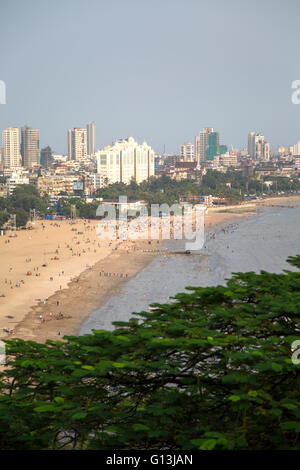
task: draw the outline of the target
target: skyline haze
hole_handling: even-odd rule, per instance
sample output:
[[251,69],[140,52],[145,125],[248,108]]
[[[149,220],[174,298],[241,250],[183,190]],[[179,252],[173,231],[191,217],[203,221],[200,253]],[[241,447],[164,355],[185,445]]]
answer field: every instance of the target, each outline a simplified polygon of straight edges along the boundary
[[47,3],[34,0],[11,2],[2,0],[0,7],[1,79],[6,83],[7,105],[0,105],[0,128],[29,126],[40,129],[41,147],[49,145],[58,153],[67,153],[67,129],[84,126],[94,120],[97,126],[96,149],[102,148],[117,139],[132,136],[139,142],[147,141],[157,153],[168,152],[180,153],[181,144],[193,141],[203,127],[212,127],[219,132],[223,143],[245,149],[249,131],[261,132],[271,144],[273,151],[279,145],[294,145],[300,138],[300,107],[291,103],[292,82],[300,78],[300,71],[296,61],[300,36],[299,22],[300,4],[295,0],[284,3],[278,0],[250,1],[239,2],[235,0],[206,2],[193,0],[136,1],[104,1],[88,0],[83,4],[77,0]]

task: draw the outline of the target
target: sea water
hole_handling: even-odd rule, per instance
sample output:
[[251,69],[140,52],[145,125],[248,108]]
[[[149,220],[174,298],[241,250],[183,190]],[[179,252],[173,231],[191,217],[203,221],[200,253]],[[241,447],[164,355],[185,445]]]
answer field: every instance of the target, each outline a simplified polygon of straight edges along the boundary
[[241,219],[230,224],[225,223],[216,229],[207,230],[205,243],[201,251],[188,255],[184,254],[185,245],[183,240],[165,242],[165,246],[170,250],[182,250],[182,254],[174,254],[157,256],[144,269],[122,286],[119,294],[113,296],[100,308],[92,313],[82,325],[80,334],[90,333],[94,329],[113,329],[112,321],[126,321],[132,317],[132,312],[148,310],[149,304],[156,302],[161,303],[172,302],[170,298],[180,292],[184,292],[186,286],[211,286],[224,284],[233,272],[259,271],[264,270],[279,273],[284,269],[295,269],[286,263],[287,256],[300,254],[300,206],[263,210],[258,214],[246,219]]

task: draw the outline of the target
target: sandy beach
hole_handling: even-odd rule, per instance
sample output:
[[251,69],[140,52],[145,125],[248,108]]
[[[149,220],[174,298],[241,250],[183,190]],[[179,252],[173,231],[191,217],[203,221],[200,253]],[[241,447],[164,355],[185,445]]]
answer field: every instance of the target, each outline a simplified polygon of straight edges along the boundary
[[[42,340],[55,337],[60,329],[62,334],[73,332],[80,323],[80,318],[97,305],[95,294],[90,301],[90,292],[93,288],[99,290],[99,298],[105,297],[107,292],[143,267],[151,253],[143,253],[147,242],[124,240],[103,240],[98,237],[96,231],[98,221],[88,221],[77,219],[73,221],[36,221],[31,230],[22,230],[14,232],[8,232],[0,238],[1,265],[0,270],[0,338],[15,336]],[[105,273],[98,283],[93,283],[96,270],[98,274],[103,269]],[[68,318],[68,331],[62,328]],[[58,317],[60,327],[54,326]],[[140,256],[135,256],[138,251]]]
[[[14,238],[10,232],[0,238],[1,263],[0,268],[0,338],[17,337],[43,342],[49,339],[59,339],[66,335],[77,334],[84,319],[93,311],[105,303],[108,298],[119,290],[123,283],[134,276],[141,270],[159,253],[160,244],[153,240],[150,246],[148,240],[103,240],[98,237],[96,231],[98,221],[88,221],[77,219],[73,221],[36,221],[32,229],[17,231]],[[256,214],[256,208],[262,207],[288,205],[300,202],[300,195],[295,196],[272,198],[254,201],[244,205],[225,207],[211,207],[205,216],[205,225],[206,229],[224,225],[241,218],[250,217]]]

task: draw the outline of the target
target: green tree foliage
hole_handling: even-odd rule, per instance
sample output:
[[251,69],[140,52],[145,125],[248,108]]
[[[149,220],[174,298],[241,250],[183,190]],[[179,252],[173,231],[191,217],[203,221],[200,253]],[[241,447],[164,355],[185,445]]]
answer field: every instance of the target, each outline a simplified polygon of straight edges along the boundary
[[2,211],[0,209],[0,228],[8,221],[9,217],[7,213],[8,212]]
[[[238,202],[242,200],[245,183],[242,173],[230,170],[225,174],[213,170],[209,170],[200,183],[193,180],[188,180],[176,181],[164,175],[159,178],[150,178],[150,181],[145,181],[138,185],[134,181],[127,185],[120,183],[112,184],[97,191],[97,197],[101,197],[105,200],[118,200],[119,195],[126,195],[129,201],[136,200],[144,200],[151,204],[161,204],[166,203],[170,205],[179,201],[179,196],[196,196],[211,195],[219,197],[225,197],[234,202]],[[230,189],[227,185],[228,181],[233,185]]]
[[68,199],[66,198],[61,198],[58,203],[59,209],[62,213],[62,215],[69,217],[71,214],[71,206],[75,204],[76,210],[76,216],[79,217],[89,219],[96,219],[96,213],[99,203],[87,203],[83,200],[77,197]]
[[10,203],[13,208],[22,209],[26,211],[29,214],[30,209],[36,209],[40,215],[45,215],[47,211],[47,198],[41,199],[38,191],[36,187],[32,185],[20,185],[16,187],[13,195],[10,199]]
[[9,208],[9,203],[7,198],[0,197],[0,210],[4,210],[8,208]]
[[81,218],[90,219],[95,219],[96,217],[96,212],[98,207],[98,203],[94,204],[95,203],[88,203],[81,205],[79,208],[79,215]]
[[16,220],[16,226],[19,227],[25,227],[29,219],[28,213],[23,209],[21,208],[19,208],[15,210]]
[[250,175],[241,170],[235,170],[229,167],[226,173],[214,170],[207,170],[207,173],[202,178],[200,182],[188,179],[180,181],[173,180],[164,175],[159,178],[150,178],[149,181],[145,181],[138,185],[134,181],[127,185],[120,183],[112,184],[97,191],[97,197],[101,197],[105,200],[118,200],[119,195],[126,195],[129,200],[144,200],[151,204],[159,204],[166,203],[170,205],[179,201],[179,196],[198,196],[211,195],[215,197],[225,198],[231,203],[237,203],[242,201],[246,193],[253,193],[260,194],[266,192],[269,194],[279,191],[296,191],[300,190],[300,181],[296,178],[292,179],[284,177],[274,177],[266,176],[266,180],[274,182],[268,189],[263,180],[258,180],[253,170]]
[[235,273],[225,286],[188,288],[190,292],[178,294],[171,304],[156,304],[154,309],[136,314],[129,322],[117,322],[115,331],[100,330],[80,337],[68,337],[61,341],[49,341],[45,344],[15,339],[7,341],[8,368],[0,375],[0,449],[7,449],[156,449],[174,450],[179,449],[223,450],[234,449],[270,450],[275,449],[300,449],[299,436],[299,367],[291,361],[291,345],[299,334],[300,308],[300,256],[288,259],[295,268],[279,274],[261,273]]

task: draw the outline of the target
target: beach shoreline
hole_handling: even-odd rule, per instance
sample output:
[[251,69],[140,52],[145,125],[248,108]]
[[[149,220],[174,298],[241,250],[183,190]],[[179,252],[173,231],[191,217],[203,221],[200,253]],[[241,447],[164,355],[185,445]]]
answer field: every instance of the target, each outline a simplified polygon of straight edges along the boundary
[[[104,305],[107,300],[121,289],[122,285],[146,267],[154,257],[164,252],[161,242],[153,241],[150,247],[147,240],[138,240],[132,244],[128,241],[118,241],[112,242],[101,242],[101,248],[97,254],[83,253],[83,261],[79,255],[72,269],[72,260],[65,259],[63,266],[70,264],[72,276],[56,279],[49,291],[49,281],[42,290],[42,283],[36,282],[36,288],[39,292],[48,293],[46,300],[29,304],[24,302],[24,310],[22,314],[22,305],[12,299],[10,312],[14,312],[14,315],[4,315],[0,304],[0,325],[13,325],[13,334],[8,334],[2,330],[0,338],[19,338],[44,342],[48,339],[57,340],[65,336],[78,334],[82,324],[93,311]],[[248,204],[228,207],[215,207],[208,209],[205,219],[205,228],[207,232],[252,216],[256,214],[258,208],[282,207],[286,204],[300,203],[300,194],[299,196],[281,197],[254,201]],[[88,227],[89,243],[98,248],[96,235],[91,233],[95,228],[96,222],[77,221],[69,227],[77,227],[77,233],[82,231],[84,226]],[[8,320],[7,316],[14,317]]]
[[95,310],[105,303],[110,296],[118,292],[125,283],[143,269],[153,258],[154,254],[150,252],[142,252],[143,244],[139,244],[141,250],[139,253],[120,250],[120,252],[111,253],[105,258],[99,261],[92,267],[84,271],[69,283],[65,289],[57,291],[43,304],[33,306],[24,318],[15,329],[14,334],[9,337],[16,337],[44,342],[48,339],[59,339],[66,335],[77,335],[84,320]]

